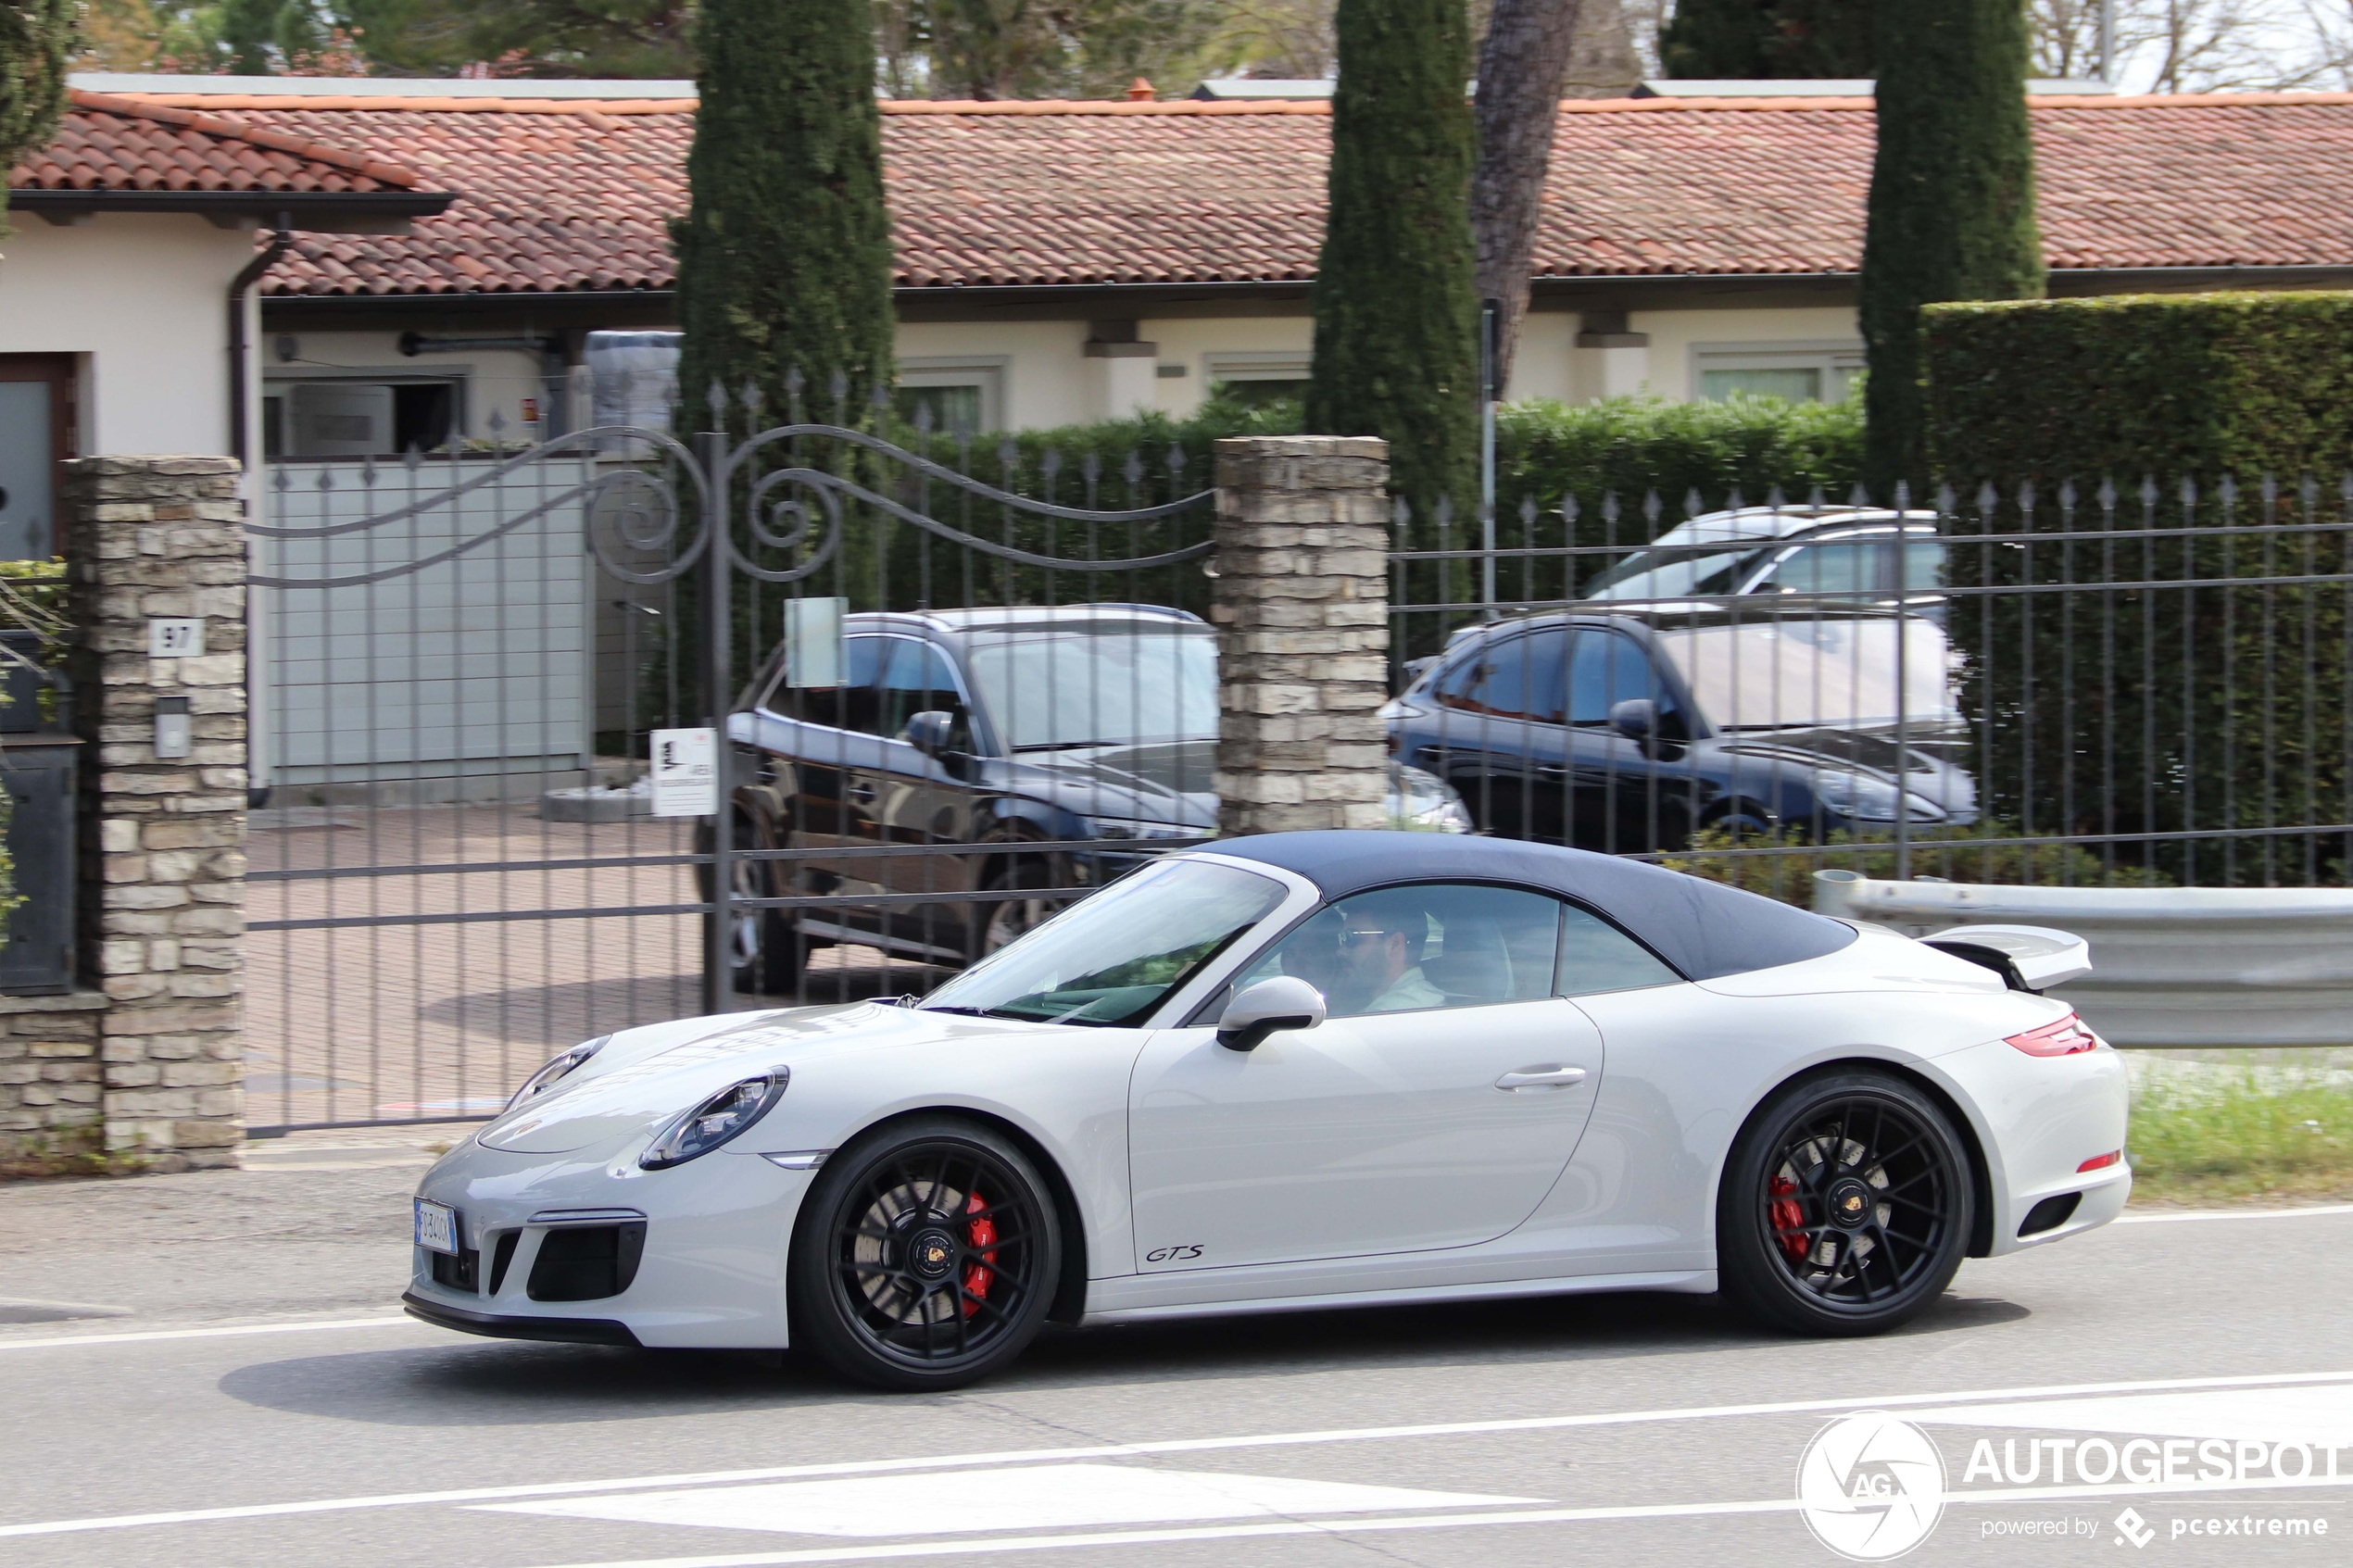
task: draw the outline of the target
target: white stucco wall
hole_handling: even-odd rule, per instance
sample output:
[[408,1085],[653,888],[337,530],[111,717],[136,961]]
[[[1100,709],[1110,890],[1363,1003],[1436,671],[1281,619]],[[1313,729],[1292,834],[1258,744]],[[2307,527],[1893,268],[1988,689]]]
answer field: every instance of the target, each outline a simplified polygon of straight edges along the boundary
[[229,443],[226,289],[254,251],[251,232],[217,229],[201,216],[102,213],[87,223],[60,227],[21,211],[12,216],[15,232],[0,244],[0,353],[60,353],[76,355],[80,448],[84,454],[225,454]]
[[[989,383],[990,418],[999,428],[1044,428],[1124,416],[1142,405],[1179,418],[1197,408],[1220,366],[1250,365],[1271,373],[1307,364],[1312,349],[1312,319],[1296,315],[1140,320],[1137,334],[1156,348],[1151,358],[1091,358],[1084,353],[1089,327],[1086,320],[1003,319],[980,321],[902,323],[898,332],[897,355],[911,381],[921,375],[970,376]],[[1692,353],[1699,345],[1859,345],[1859,332],[1851,308],[1763,307],[1634,312],[1627,329],[1650,340],[1642,347],[1579,348],[1574,343],[1583,322],[1576,312],[1539,311],[1528,316],[1508,396],[1580,402],[1611,395],[1652,395],[1678,401],[1697,395]],[[547,396],[541,366],[532,353],[493,350],[403,358],[397,348],[399,327],[372,332],[291,330],[296,358],[282,360],[279,340],[291,332],[283,320],[257,341],[259,373],[271,378],[346,370],[463,377],[467,382],[468,433],[480,436],[493,409],[502,413],[515,437],[524,398]],[[467,335],[459,329],[434,326],[434,334]]]

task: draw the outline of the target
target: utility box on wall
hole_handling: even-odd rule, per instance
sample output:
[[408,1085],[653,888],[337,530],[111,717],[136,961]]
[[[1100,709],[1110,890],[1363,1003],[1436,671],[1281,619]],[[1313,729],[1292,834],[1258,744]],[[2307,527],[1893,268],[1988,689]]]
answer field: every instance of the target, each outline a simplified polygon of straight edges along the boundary
[[12,806],[6,834],[17,892],[23,900],[7,918],[7,942],[0,950],[0,994],[19,996],[60,995],[71,989],[75,968],[76,768],[82,743],[77,736],[51,732],[0,734],[0,782],[5,782]]

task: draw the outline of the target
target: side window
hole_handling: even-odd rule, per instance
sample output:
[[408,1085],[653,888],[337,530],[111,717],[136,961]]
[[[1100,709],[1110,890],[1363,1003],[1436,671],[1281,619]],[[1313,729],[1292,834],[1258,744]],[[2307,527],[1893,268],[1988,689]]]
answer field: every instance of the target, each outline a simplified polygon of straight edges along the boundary
[[1902,546],[1902,558],[1904,562],[1904,588],[1909,592],[1931,591],[1944,585],[1947,568],[1945,546],[1940,541],[1914,539]]
[[1597,916],[1574,906],[1567,906],[1562,928],[1557,986],[1557,994],[1573,997],[1680,983],[1680,976],[1633,939]]
[[1313,916],[1237,981],[1237,987],[1277,975],[1298,975],[1323,991],[1330,1017],[1472,1007],[1549,997],[1553,993],[1562,903],[1548,896],[1504,888],[1463,884],[1432,884],[1378,890],[1339,901]]
[[958,749],[969,748],[969,730],[966,710],[952,670],[943,651],[930,644],[903,636],[882,639],[888,650],[883,665],[878,696],[879,733],[891,737],[901,735],[910,718],[922,711],[947,711],[955,717]]
[[1490,642],[1441,681],[1437,698],[1441,705],[1476,715],[1558,723],[1566,633],[1555,629]]
[[781,670],[761,706],[780,717],[865,734],[880,733],[875,688],[884,639],[867,635],[848,637],[844,643],[844,684],[838,686],[796,687],[784,684]]
[[1880,591],[1887,576],[1889,544],[1876,540],[1827,542],[1803,546],[1783,558],[1758,584],[1756,591],[1812,595],[1843,595],[1869,594]]
[[1567,722],[1573,725],[1607,725],[1611,709],[1617,702],[1643,697],[1657,704],[1662,714],[1672,710],[1672,698],[1663,683],[1657,680],[1645,652],[1630,639],[1613,633],[1589,630],[1578,632],[1568,672]]

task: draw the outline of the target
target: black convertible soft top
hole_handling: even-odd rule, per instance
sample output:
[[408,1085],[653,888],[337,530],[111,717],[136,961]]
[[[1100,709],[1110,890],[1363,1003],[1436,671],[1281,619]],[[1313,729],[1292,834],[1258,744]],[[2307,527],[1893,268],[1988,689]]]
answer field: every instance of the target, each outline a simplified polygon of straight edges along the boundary
[[1218,841],[1209,852],[1281,867],[1309,878],[1330,898],[1397,884],[1458,880],[1511,884],[1553,891],[1603,911],[1650,947],[1689,979],[1705,980],[1800,961],[1835,952],[1856,940],[1856,932],[1845,924],[1734,888],[1634,860],[1547,845],[1474,836],[1405,832],[1338,830],[1271,834]]

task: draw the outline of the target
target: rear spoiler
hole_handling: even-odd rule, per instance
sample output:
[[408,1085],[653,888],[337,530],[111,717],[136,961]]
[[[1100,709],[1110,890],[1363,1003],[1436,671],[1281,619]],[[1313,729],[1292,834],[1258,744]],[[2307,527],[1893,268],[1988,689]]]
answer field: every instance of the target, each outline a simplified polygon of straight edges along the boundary
[[2093,972],[2089,946],[2082,937],[2057,929],[2029,925],[1982,924],[1952,927],[1920,938],[1926,945],[2002,974],[2010,989],[2038,993]]

